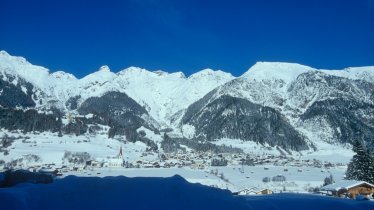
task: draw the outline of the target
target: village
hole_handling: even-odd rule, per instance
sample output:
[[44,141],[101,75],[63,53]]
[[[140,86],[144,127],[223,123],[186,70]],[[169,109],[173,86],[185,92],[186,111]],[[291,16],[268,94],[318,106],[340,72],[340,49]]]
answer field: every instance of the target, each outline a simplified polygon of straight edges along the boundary
[[[10,164],[3,166],[1,170],[14,169],[27,169],[28,171],[54,174],[56,177],[63,176],[67,174],[82,174],[88,176],[99,176],[107,170],[119,171],[122,170],[125,175],[127,170],[158,169],[181,169],[201,171],[210,176],[214,176],[222,182],[221,187],[214,183],[209,186],[228,188],[231,183],[229,172],[223,172],[230,168],[247,179],[256,178],[252,173],[263,174],[262,184],[233,188],[232,193],[240,195],[263,194],[269,194],[291,191],[298,192],[289,186],[294,182],[287,182],[286,178],[283,174],[297,174],[310,173],[311,170],[316,171],[312,173],[330,174],[330,170],[339,170],[346,167],[344,163],[334,163],[313,159],[297,159],[291,156],[267,154],[261,155],[220,153],[216,154],[209,152],[197,152],[193,150],[180,150],[174,153],[167,153],[147,151],[140,153],[138,157],[130,161],[128,156],[123,152],[122,145],[117,154],[112,156],[92,158],[88,153],[80,152],[65,152],[62,164],[52,163],[45,163],[38,165],[28,165],[23,161],[14,161]],[[374,192],[374,185],[367,182],[340,180],[338,182],[330,184],[317,189],[312,188],[304,190],[313,193],[318,193],[322,195],[344,197],[356,198],[359,194],[371,199]],[[266,174],[273,174],[273,178],[265,176]],[[274,172],[275,167],[279,170]],[[273,185],[268,184],[272,181]]]
[[[315,159],[311,160],[307,159],[306,160],[298,159],[281,155],[279,156],[266,154],[262,156],[263,155],[236,154],[226,153],[215,154],[211,152],[197,152],[193,150],[185,151],[180,151],[173,153],[151,152],[144,152],[137,158],[134,161],[130,162],[123,153],[122,146],[117,155],[104,158],[98,158],[90,159],[88,153],[85,158],[85,153],[75,153],[66,164],[60,167],[56,167],[53,163],[50,164],[36,165],[29,168],[34,169],[39,168],[45,170],[56,170],[62,173],[71,170],[83,170],[97,168],[174,168],[187,168],[203,170],[211,167],[230,166],[242,167],[243,166],[263,166],[264,170],[268,170],[268,166],[281,166],[285,167],[284,171],[287,171],[287,166],[294,167],[309,167],[320,168],[321,171],[328,170],[335,167],[343,167],[344,163],[332,163],[325,161],[324,162]],[[25,165],[18,165],[11,165],[15,168],[21,168]],[[297,171],[302,172],[302,168]]]

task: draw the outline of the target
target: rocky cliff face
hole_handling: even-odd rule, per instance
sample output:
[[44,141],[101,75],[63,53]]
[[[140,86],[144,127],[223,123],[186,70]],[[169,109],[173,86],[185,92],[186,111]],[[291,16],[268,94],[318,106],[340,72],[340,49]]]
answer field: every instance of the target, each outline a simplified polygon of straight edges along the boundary
[[22,107],[24,108],[31,107],[35,107],[35,102],[33,99],[33,94],[32,90],[33,86],[29,83],[23,80],[15,81],[15,77],[8,75],[7,79],[2,75],[0,75],[0,106],[10,108]]
[[115,92],[109,92],[100,97],[91,97],[84,101],[78,109],[78,112],[83,115],[92,114],[99,116],[111,123],[123,127],[132,127],[136,129],[140,127],[140,126],[144,126],[152,129],[152,130],[156,129],[155,125],[145,120],[150,118],[145,108],[136,103],[135,101],[123,93]]
[[245,99],[224,95],[207,103],[199,101],[188,109],[186,115],[182,118],[182,123],[195,126],[195,137],[199,139],[205,139],[209,141],[222,138],[241,139],[247,141],[253,141],[262,144],[266,144],[272,146],[279,146],[285,149],[289,149],[298,151],[309,148],[304,136],[293,128],[282,114],[273,108],[255,104]]
[[364,143],[368,148],[374,151],[374,110],[374,105],[358,101],[349,100],[342,98],[337,98],[335,99],[329,99],[313,103],[307,110],[307,111],[300,116],[300,125],[304,127],[308,130],[319,129],[323,129],[320,122],[323,122],[324,127],[329,129],[329,131],[325,131],[323,140],[330,143],[353,143],[354,140],[357,139]]

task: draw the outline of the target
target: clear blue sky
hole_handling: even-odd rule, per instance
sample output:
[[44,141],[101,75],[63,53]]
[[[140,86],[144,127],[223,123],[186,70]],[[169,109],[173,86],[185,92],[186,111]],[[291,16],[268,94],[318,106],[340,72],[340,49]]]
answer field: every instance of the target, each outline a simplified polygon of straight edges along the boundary
[[78,1],[64,0],[0,0],[0,48],[14,55],[24,56],[32,63],[44,66],[52,70],[64,70],[81,77],[95,71],[102,65],[107,64],[114,72],[130,66],[137,66],[153,70],[161,69],[169,72],[182,71],[187,75],[207,67],[228,71],[237,76],[244,72],[257,61],[272,61],[295,62],[319,68],[337,69],[352,66],[374,65],[374,0],[199,0],[125,0],[121,1],[99,0]]

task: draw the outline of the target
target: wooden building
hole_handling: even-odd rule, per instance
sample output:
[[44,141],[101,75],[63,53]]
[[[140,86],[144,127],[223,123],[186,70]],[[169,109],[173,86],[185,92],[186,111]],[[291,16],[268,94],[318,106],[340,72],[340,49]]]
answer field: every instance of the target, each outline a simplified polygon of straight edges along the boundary
[[254,195],[258,194],[259,190],[257,187],[253,187],[251,188],[246,188],[236,192],[233,192],[234,195]]
[[274,192],[269,189],[264,189],[256,193],[258,194],[267,195],[267,194],[271,194]]
[[343,181],[327,185],[321,188],[321,191],[326,191],[331,194],[335,196],[342,197],[349,197],[354,199],[357,195],[361,195],[365,196],[369,198],[370,197],[374,194],[374,185],[370,183],[363,181],[347,180],[343,180]]

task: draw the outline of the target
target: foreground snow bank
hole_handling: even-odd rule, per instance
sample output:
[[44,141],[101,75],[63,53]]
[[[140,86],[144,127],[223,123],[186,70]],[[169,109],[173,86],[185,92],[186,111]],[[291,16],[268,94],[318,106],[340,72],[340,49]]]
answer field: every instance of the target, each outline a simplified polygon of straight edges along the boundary
[[144,209],[161,209],[165,210],[170,209],[186,210],[199,209],[215,209],[213,210],[227,209],[238,210],[243,209],[254,210],[259,209],[264,210],[301,209],[306,210],[310,209],[327,210],[335,209],[344,210],[374,209],[374,202],[366,201],[356,201],[319,196],[300,194],[278,194],[266,196],[250,196],[244,197],[232,196],[229,191],[213,188],[197,184],[193,184],[189,183],[179,176],[175,176],[167,178],[147,178],[141,177],[133,178],[129,178],[121,176],[117,177],[106,177],[102,178],[94,177],[81,177],[69,176],[50,184],[34,184],[24,183],[11,188],[0,188],[0,202],[2,210],[35,209],[39,210],[48,209],[127,209],[131,210]]
[[103,178],[91,177],[81,177],[70,176],[46,185],[38,184],[21,184],[11,188],[0,189],[0,209],[4,210],[33,209],[38,210],[49,209],[127,209],[131,210],[140,209],[161,209],[165,210],[170,209],[188,210],[197,209],[248,209],[245,199],[232,196],[229,191],[209,187],[198,184],[193,184],[189,183],[179,176],[175,176],[167,178],[146,178],[140,177],[136,178],[118,177],[107,177]]

